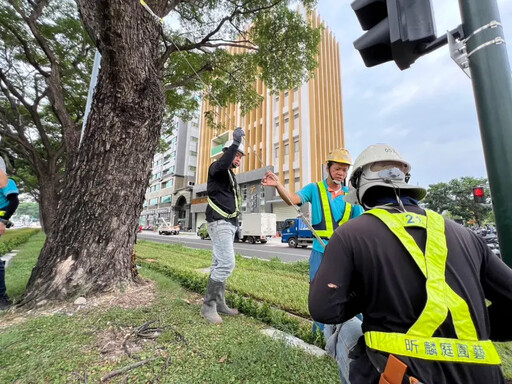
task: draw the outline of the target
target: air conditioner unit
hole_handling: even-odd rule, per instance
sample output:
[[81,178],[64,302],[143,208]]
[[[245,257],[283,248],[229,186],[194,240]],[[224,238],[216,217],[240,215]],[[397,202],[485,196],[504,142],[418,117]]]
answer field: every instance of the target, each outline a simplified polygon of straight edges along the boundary
[[195,184],[196,183],[192,181],[188,181],[187,185],[190,186],[194,186]]

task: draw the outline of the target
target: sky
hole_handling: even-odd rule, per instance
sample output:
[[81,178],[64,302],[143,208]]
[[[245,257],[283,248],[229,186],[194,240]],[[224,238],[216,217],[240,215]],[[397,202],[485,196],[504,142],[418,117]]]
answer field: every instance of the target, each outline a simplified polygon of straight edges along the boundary
[[[487,177],[471,81],[450,57],[448,45],[418,59],[410,68],[402,71],[392,61],[369,69],[365,66],[359,53],[353,46],[353,42],[364,33],[350,5],[352,0],[318,0],[318,13],[333,32],[340,46],[345,143],[354,158],[369,145],[377,143],[387,143],[395,147],[412,166],[410,183],[425,187],[465,176],[478,177]],[[432,0],[435,21],[438,36],[456,28],[461,22],[458,0]],[[506,41],[512,41],[512,0],[497,0]],[[510,60],[512,49],[512,43],[508,47],[508,55]]]

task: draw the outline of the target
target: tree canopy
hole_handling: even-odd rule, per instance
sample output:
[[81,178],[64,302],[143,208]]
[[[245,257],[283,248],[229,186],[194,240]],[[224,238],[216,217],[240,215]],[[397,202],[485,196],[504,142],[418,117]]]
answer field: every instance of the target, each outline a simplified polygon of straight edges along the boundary
[[[460,218],[466,222],[474,219],[479,224],[483,223],[489,216],[492,211],[490,204],[490,194],[487,179],[483,178],[464,177],[452,180],[447,183],[438,183],[429,186],[428,193],[424,201],[428,208],[440,213],[448,210],[452,216]],[[485,194],[487,197],[487,204],[483,204],[475,202],[473,196],[473,188],[479,186],[484,186]]]

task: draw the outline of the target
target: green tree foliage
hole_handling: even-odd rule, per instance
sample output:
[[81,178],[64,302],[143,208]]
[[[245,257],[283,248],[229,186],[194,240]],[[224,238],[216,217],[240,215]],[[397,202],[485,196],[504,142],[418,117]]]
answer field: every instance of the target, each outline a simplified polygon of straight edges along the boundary
[[91,41],[81,24],[75,3],[68,1],[41,2],[13,1],[0,2],[0,133],[3,139],[0,145],[0,153],[8,160],[10,175],[15,176],[23,191],[30,194],[42,204],[43,220],[49,224],[54,220],[54,213],[60,197],[60,191],[67,159],[72,158],[77,150],[81,123],[83,117],[91,63]]
[[492,210],[489,204],[482,204],[474,202],[473,193],[473,188],[479,186],[484,186],[487,203],[490,203],[490,194],[488,186],[487,179],[483,178],[463,177],[459,179],[454,179],[447,183],[438,183],[429,186],[428,193],[424,201],[428,208],[440,213],[447,211],[455,218],[460,218],[466,222],[474,219],[480,225],[490,217]]
[[34,202],[20,202],[20,203],[16,211],[16,215],[19,216],[26,215],[32,218],[37,219],[39,218],[39,204]]

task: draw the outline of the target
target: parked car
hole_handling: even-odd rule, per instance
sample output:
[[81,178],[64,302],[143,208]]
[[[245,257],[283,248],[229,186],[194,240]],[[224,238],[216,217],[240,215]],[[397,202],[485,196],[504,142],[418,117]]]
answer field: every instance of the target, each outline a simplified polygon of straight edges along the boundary
[[206,223],[202,223],[198,228],[197,234],[202,240],[207,239],[209,239],[209,235],[207,229],[207,223],[205,222]]
[[179,226],[174,226],[170,225],[167,223],[162,223],[158,228],[158,234],[161,235],[178,235],[180,231]]

